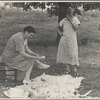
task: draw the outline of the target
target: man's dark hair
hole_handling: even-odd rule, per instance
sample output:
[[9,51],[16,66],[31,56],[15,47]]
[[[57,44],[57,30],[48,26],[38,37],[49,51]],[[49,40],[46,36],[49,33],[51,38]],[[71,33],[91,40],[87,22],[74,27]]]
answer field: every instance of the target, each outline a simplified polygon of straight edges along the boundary
[[26,31],[30,33],[35,33],[35,29],[31,26],[26,26],[23,30],[25,33]]

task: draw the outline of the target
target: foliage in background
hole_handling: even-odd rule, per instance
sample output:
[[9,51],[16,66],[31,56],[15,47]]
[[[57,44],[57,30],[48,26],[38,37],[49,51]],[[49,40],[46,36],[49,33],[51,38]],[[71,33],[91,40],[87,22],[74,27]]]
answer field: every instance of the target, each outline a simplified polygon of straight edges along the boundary
[[[25,10],[26,12],[29,8],[31,11],[31,7],[33,7],[35,9],[39,8],[43,10],[44,9],[46,9],[48,14],[51,16],[58,16],[58,23],[66,16],[66,12],[69,7],[73,7],[75,9],[81,6],[83,6],[83,10],[86,11],[90,10],[97,9],[99,8],[100,10],[100,3],[98,2],[14,2],[16,3],[12,3],[14,7],[19,7],[23,8],[23,12]],[[60,37],[60,36],[57,32],[57,43],[59,43]]]
[[59,15],[59,7],[63,8],[62,9],[62,11],[68,10],[67,9],[69,6],[75,8],[79,7],[79,6],[83,5],[84,10],[86,11],[90,10],[97,9],[99,8],[100,10],[100,2],[16,2],[12,4],[14,5],[12,6],[17,7],[22,7],[26,6],[26,8],[27,10],[29,6],[33,7],[35,9],[39,8],[38,7],[42,9],[43,9],[47,8],[45,7],[48,6],[47,11],[52,17],[54,15],[57,16]]

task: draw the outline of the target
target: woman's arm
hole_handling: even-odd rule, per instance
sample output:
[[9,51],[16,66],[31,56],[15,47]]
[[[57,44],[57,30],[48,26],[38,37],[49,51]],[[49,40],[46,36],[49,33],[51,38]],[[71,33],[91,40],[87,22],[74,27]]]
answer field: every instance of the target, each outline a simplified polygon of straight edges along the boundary
[[26,53],[30,54],[28,55],[36,56],[40,57],[40,55],[35,53],[31,50],[29,49],[28,45],[25,45],[25,49]]
[[63,18],[59,23],[57,27],[57,31],[60,36],[64,35],[63,34],[63,30],[64,24],[66,18]]
[[20,52],[20,55],[25,58],[34,59],[41,59],[41,58],[36,56],[32,56],[24,52]]
[[19,52],[22,57],[32,59],[40,59],[42,58],[38,56],[38,57],[27,53],[25,48],[24,44],[27,45],[27,40],[24,41],[24,43],[23,43],[23,39],[21,37],[17,37],[16,39],[15,37],[15,47],[17,48],[15,48],[17,52]]
[[57,32],[61,37],[63,35],[63,31],[62,27],[58,26],[57,28]]
[[25,58],[34,59],[40,60],[41,59],[45,59],[43,57],[39,56],[34,56],[30,55],[25,52],[20,52],[20,55]]

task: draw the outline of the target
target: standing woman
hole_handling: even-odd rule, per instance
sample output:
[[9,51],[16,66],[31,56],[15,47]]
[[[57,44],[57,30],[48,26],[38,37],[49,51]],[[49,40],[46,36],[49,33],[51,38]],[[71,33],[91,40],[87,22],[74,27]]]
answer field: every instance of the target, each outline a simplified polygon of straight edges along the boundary
[[[57,29],[58,33],[62,36],[61,37],[58,48],[57,59],[57,63],[62,63],[66,65],[66,73],[69,68],[69,73],[74,77],[76,77],[78,73],[77,72],[77,66],[79,66],[78,55],[78,48],[77,39],[76,32],[80,23],[80,22],[77,17],[77,11],[73,11],[75,10],[71,8],[69,8],[66,15],[66,18],[62,19],[59,24]],[[60,30],[61,28],[62,30],[62,31]]]

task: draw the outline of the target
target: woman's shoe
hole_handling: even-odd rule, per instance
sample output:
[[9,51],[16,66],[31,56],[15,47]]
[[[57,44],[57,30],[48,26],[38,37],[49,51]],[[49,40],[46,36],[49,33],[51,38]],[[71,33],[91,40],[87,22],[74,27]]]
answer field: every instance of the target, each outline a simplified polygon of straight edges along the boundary
[[75,78],[80,76],[78,72],[76,72],[72,71],[71,73],[70,71],[70,75]]
[[46,69],[50,67],[51,66],[46,64],[40,63],[38,66],[39,69]]
[[26,85],[30,85],[31,81],[29,81],[23,80],[23,84]]
[[70,66],[70,70],[71,69],[69,74],[73,77],[76,78],[74,77],[79,77],[79,73],[77,71],[77,67],[75,66]]
[[66,74],[69,74],[70,73],[70,69],[69,66],[66,70]]
[[76,72],[74,73],[76,77],[79,77],[80,76],[78,72]]

